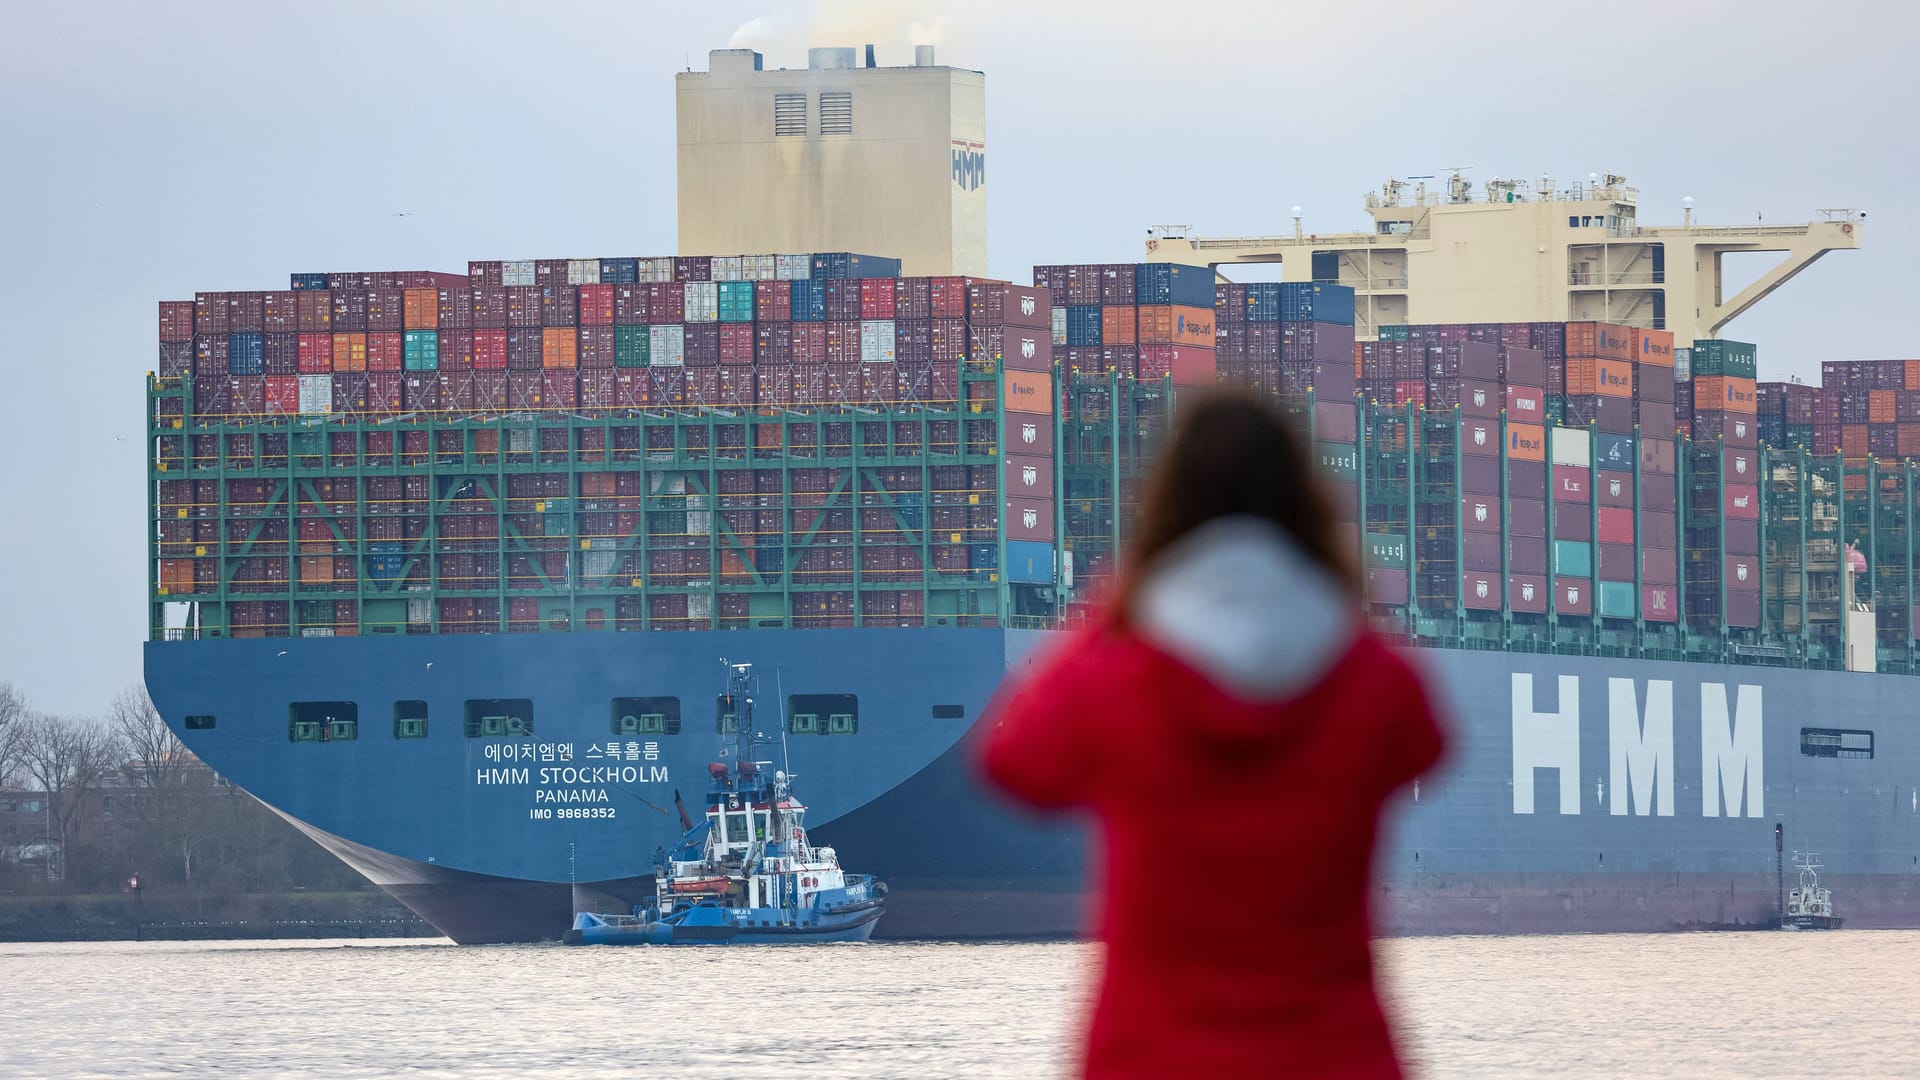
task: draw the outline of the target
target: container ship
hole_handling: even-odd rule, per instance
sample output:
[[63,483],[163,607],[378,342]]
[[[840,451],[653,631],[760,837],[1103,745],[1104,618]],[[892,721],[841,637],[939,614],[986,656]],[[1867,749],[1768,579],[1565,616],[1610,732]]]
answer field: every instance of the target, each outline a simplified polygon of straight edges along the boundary
[[[1827,247],[1857,243],[1851,216],[1780,239],[1746,230],[1644,230],[1615,177],[1591,191],[1374,198],[1370,233],[1212,241],[1158,230],[1144,263],[1037,265],[1027,286],[967,273],[984,246],[895,258],[849,252],[473,261],[464,272],[294,273],[284,289],[200,294],[159,304],[159,363],[148,381],[151,583],[146,679],[155,702],[192,752],[460,943],[559,939],[576,910],[618,910],[649,898],[652,854],[679,836],[678,793],[699,790],[738,713],[716,704],[728,662],[754,665],[761,717],[810,805],[813,834],[891,885],[885,936],[1065,935],[1081,925],[1086,852],[1075,828],[1012,815],[973,784],[966,742],[998,683],[1077,621],[1121,568],[1137,483],[1184,395],[1226,380],[1284,403],[1314,447],[1365,582],[1366,616],[1423,664],[1454,732],[1452,758],[1393,809],[1381,858],[1382,923],[1401,934],[1767,926],[1781,916],[1776,841],[1821,850],[1850,926],[1920,926],[1920,752],[1912,738],[1915,450],[1920,448],[1920,361],[1830,363],[1819,387],[1759,381],[1757,349],[1719,335],[1723,323]],[[1553,287],[1490,291],[1531,309],[1473,308],[1474,322],[1441,321],[1456,227],[1495,236],[1528,213],[1554,226],[1522,229],[1554,263],[1513,272]],[[775,140],[867,132],[861,72],[838,54],[823,57],[819,100],[785,72],[763,102]],[[1696,256],[1776,243],[1791,250],[1782,270],[1667,330],[1666,292],[1697,293]],[[930,140],[939,197],[962,208],[984,174],[984,134]],[[760,77],[759,57],[717,53],[712,78],[735,100]],[[1286,281],[1225,283],[1216,265],[1284,258]],[[781,246],[805,239],[803,214],[781,221]],[[933,69],[912,76],[963,90],[967,80]],[[1281,841],[1311,860],[1319,837]]]

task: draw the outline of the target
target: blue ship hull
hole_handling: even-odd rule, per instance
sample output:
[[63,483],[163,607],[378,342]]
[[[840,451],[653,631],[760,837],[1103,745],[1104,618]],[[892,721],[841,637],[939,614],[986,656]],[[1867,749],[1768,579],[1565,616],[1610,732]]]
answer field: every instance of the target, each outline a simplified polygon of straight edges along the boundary
[[[1083,925],[1085,846],[1072,824],[1033,820],[997,804],[973,783],[965,741],[1005,671],[1023,663],[1046,634],[1011,630],[928,628],[191,641],[147,645],[147,685],[163,713],[193,752],[459,942],[558,940],[578,910],[621,911],[652,899],[651,852],[679,836],[674,790],[696,801],[722,742],[710,704],[721,683],[721,657],[752,662],[761,679],[761,726],[776,730],[780,694],[857,694],[857,733],[788,736],[785,754],[810,809],[811,834],[890,886],[883,938],[1064,935]],[[1391,811],[1381,847],[1379,909],[1384,928],[1401,933],[1651,930],[1771,925],[1778,915],[1774,827],[1784,828],[1787,846],[1821,850],[1839,910],[1853,927],[1920,927],[1920,751],[1911,678],[1489,651],[1419,650],[1454,735],[1449,760]],[[622,696],[678,697],[684,719],[679,735],[620,737],[610,734],[610,700]],[[531,698],[534,736],[520,740],[466,738],[461,723],[467,699]],[[290,742],[289,702],[354,701],[360,709],[354,741]],[[1871,731],[1872,752],[1832,755],[1802,729]],[[426,738],[394,738],[394,701],[425,701],[430,716]],[[1314,837],[1291,837],[1289,857],[1319,859]],[[213,728],[186,727],[186,716],[213,716]]]

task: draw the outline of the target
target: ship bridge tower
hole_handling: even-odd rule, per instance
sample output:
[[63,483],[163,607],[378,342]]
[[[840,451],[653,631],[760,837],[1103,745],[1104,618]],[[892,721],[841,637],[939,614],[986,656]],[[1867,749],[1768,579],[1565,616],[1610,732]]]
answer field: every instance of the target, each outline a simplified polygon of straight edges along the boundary
[[[1364,199],[1373,226],[1369,230],[1323,234],[1305,231],[1297,206],[1290,235],[1201,237],[1184,225],[1149,228],[1146,259],[1217,267],[1247,263],[1281,263],[1283,280],[1334,282],[1356,289],[1356,336],[1372,340],[1383,324],[1598,320],[1674,332],[1676,346],[1689,347],[1695,339],[1721,337],[1724,326],[1827,252],[1859,247],[1865,215],[1852,209],[1821,209],[1818,221],[1778,225],[1714,226],[1694,224],[1692,198],[1685,199],[1680,226],[1642,225],[1639,194],[1621,174],[1592,174],[1587,182],[1527,181],[1495,177],[1476,190],[1461,166],[1442,176],[1391,178]],[[1727,253],[1778,253],[1781,259],[1750,284],[1728,296],[1723,261]]]

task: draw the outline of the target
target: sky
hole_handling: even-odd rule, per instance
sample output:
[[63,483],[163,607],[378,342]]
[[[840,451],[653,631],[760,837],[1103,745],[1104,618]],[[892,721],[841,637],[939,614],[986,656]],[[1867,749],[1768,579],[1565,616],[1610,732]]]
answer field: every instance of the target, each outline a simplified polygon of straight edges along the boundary
[[1310,232],[1364,227],[1361,196],[1387,179],[1471,164],[1473,179],[1624,173],[1640,191],[1643,224],[1677,224],[1684,195],[1702,224],[1808,221],[1824,206],[1866,209],[1862,251],[1831,254],[1728,328],[1730,336],[1759,343],[1763,377],[1817,379],[1820,360],[1920,356],[1902,250],[1920,250],[1913,128],[1920,90],[1906,69],[1920,16],[1910,5],[1833,0],[1816,7],[1763,0],[1621,0],[1595,7],[1374,2],[1124,3],[731,2],[674,5],[556,0],[512,3],[66,3],[18,5],[0,47],[0,582],[11,616],[0,621],[0,673],[49,711],[95,714],[139,675],[147,621],[143,377],[156,364],[155,302],[204,291],[284,288],[289,271],[464,268],[468,259],[674,253],[673,72],[704,67],[709,48],[757,47],[770,67],[804,67],[806,46],[876,44],[882,65],[911,63],[913,44],[936,44],[940,62],[986,72],[990,273],[1025,282],[1034,263],[1138,260],[1147,225],[1189,224],[1202,236],[1285,231],[1298,204]]

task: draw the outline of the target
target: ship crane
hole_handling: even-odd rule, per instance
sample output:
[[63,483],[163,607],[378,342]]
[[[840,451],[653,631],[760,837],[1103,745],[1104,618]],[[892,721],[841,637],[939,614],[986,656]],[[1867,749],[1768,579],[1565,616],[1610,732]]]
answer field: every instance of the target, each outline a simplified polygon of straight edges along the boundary
[[[1600,321],[1673,331],[1677,347],[1726,334],[1727,325],[1828,252],[1859,248],[1866,214],[1851,208],[1821,208],[1818,219],[1797,224],[1696,225],[1690,197],[1680,225],[1642,225],[1640,192],[1616,171],[1597,172],[1559,188],[1548,175],[1534,183],[1495,177],[1477,195],[1462,165],[1422,176],[1391,177],[1362,200],[1371,228],[1322,234],[1296,223],[1294,230],[1243,236],[1205,236],[1189,226],[1150,228],[1145,259],[1215,268],[1245,263],[1281,264],[1282,281],[1333,281],[1356,290],[1356,337],[1376,338],[1379,326],[1418,323]],[[1729,293],[1724,265],[1726,254],[1775,253],[1779,260],[1747,285]]]

